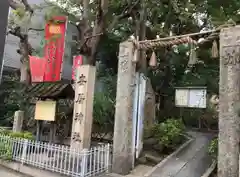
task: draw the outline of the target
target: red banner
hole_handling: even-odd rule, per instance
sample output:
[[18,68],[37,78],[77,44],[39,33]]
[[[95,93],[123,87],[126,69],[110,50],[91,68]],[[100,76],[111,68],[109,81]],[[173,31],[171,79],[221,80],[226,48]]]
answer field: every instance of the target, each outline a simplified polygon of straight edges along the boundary
[[74,56],[73,60],[72,75],[72,80],[74,80],[75,82],[76,76],[76,68],[82,65],[83,63],[83,59],[81,55],[77,56]]
[[43,82],[45,69],[46,67],[46,62],[45,58],[41,58],[34,56],[29,56],[30,66],[31,78],[32,82]]
[[47,61],[44,76],[44,82],[53,82],[60,81],[61,79],[61,73],[63,60],[64,56],[65,38],[66,28],[67,18],[63,16],[58,16],[60,17],[56,17],[52,18],[53,22],[50,21],[46,24],[45,29],[45,37],[47,42],[46,43],[44,51],[44,55]]

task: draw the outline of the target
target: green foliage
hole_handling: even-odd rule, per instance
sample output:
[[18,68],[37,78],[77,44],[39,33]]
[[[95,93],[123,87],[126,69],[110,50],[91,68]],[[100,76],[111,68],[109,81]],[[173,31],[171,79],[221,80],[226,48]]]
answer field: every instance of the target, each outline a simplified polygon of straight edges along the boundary
[[[12,141],[8,141],[7,139],[3,138],[1,138],[0,145],[0,158],[4,160],[10,160],[12,159],[13,149],[14,149],[13,147],[17,145]],[[0,129],[0,135],[3,135],[10,138],[19,138],[24,139],[33,140],[34,138],[32,134],[33,133],[27,132],[14,132],[7,130],[2,129],[1,131]]]
[[0,158],[4,160],[11,160],[12,158],[12,152],[13,154],[12,150],[13,144],[14,143],[6,142],[2,141],[4,142],[0,142]]
[[34,138],[33,134],[30,132],[25,131],[23,132],[13,132],[9,130],[2,129],[1,131],[0,129],[0,135],[8,136],[14,138],[20,138],[24,139],[33,140]]
[[115,105],[116,89],[116,76],[110,75],[111,71],[107,70],[101,70],[104,68],[99,68],[98,73],[98,80],[102,85],[98,86],[101,87],[101,88],[95,92],[94,100],[93,115],[94,119],[94,123],[96,130],[96,131],[104,133],[112,132],[113,131],[114,123]]
[[218,151],[218,138],[216,138],[212,140],[209,146],[208,151],[211,156],[216,159],[217,159]]
[[11,127],[12,125],[14,112],[18,110],[22,110],[25,111],[25,117],[29,117],[28,112],[30,105],[29,99],[31,99],[28,94],[24,91],[25,86],[23,84],[19,83],[19,79],[18,72],[14,71],[3,71],[3,74],[2,83],[0,86],[0,100],[2,100],[0,103],[0,126],[4,126]]
[[31,140],[34,140],[34,138],[31,132],[11,132],[10,131],[9,136],[15,138],[19,138]]
[[25,9],[23,8],[19,8],[17,9],[12,11],[14,15],[18,17],[20,19],[22,19],[24,17],[25,13]]
[[113,127],[112,125],[114,124],[114,114],[115,110],[114,105],[114,100],[107,94],[103,92],[99,92],[95,94],[94,101],[94,112],[93,110],[94,123],[101,129],[100,132],[109,131],[109,130],[111,131]]
[[177,119],[167,119],[167,120],[159,124],[154,125],[150,130],[149,130],[154,137],[155,138],[166,148],[174,148],[184,140],[184,136],[183,136],[185,128],[183,123],[181,119],[175,120]]

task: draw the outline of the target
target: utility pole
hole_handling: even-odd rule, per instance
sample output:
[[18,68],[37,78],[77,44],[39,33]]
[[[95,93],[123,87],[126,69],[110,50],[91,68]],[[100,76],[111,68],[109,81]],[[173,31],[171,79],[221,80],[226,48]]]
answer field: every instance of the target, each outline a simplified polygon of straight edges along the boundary
[[5,45],[6,33],[8,21],[9,7],[9,2],[6,0],[1,0],[0,3],[0,18],[1,16],[0,25],[0,83],[1,85],[2,77],[3,70],[4,58],[4,51]]

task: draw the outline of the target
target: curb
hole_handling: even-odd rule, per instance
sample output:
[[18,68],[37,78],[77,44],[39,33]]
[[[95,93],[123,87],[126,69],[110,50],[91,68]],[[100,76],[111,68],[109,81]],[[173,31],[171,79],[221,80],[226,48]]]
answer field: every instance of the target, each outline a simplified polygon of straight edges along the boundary
[[11,168],[5,166],[0,163],[0,168],[7,172],[8,172],[15,175],[19,177],[33,177],[31,176],[30,176],[24,173],[22,173],[18,171]]
[[211,165],[205,172],[201,177],[209,177],[214,170],[217,164],[217,161],[215,160],[214,159]]
[[21,172],[20,168],[20,164],[14,163],[8,161],[0,160],[0,166],[10,171],[20,174],[21,176],[25,175],[23,176],[30,177],[35,177],[31,175],[30,175],[27,173]]
[[164,165],[171,157],[175,155],[190,144],[193,140],[194,140],[191,136],[187,135],[186,136],[189,140],[182,145],[175,151],[171,154],[162,160],[160,163],[153,167],[150,171],[146,173],[143,177],[147,177],[151,175],[156,169]]
[[25,165],[22,164],[17,162],[6,161],[0,160],[0,166],[2,166],[4,168],[8,169],[17,173],[25,177],[41,177],[45,176],[50,177],[62,177],[65,175],[62,175],[51,172],[38,168],[32,167]]

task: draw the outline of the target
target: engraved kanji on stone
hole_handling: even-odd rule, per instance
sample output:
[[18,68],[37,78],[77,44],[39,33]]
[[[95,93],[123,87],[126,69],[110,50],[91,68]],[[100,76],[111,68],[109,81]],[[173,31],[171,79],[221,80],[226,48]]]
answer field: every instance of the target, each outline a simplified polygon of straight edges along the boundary
[[83,118],[83,114],[81,113],[76,113],[74,119],[76,121],[80,121],[80,124]]
[[224,55],[222,56],[224,60],[224,65],[235,65],[240,63],[240,48],[237,46],[225,46],[227,47],[223,47]]
[[83,93],[82,93],[78,94],[78,96],[76,102],[77,103],[82,104],[85,99],[85,97]]
[[128,68],[128,61],[126,59],[120,62],[120,66],[121,72],[125,72]]
[[82,73],[79,77],[79,79],[77,83],[80,85],[84,85],[87,81],[86,80],[86,75],[85,77]]
[[73,136],[72,137],[73,141],[80,142],[82,141],[80,135],[81,134],[77,132],[73,132]]

